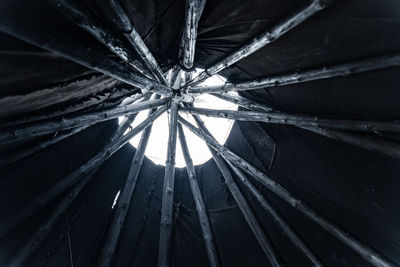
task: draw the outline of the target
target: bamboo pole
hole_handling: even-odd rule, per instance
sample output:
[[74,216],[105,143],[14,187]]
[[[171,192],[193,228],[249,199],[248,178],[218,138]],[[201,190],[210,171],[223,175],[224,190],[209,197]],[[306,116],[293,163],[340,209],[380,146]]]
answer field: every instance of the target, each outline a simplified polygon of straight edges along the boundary
[[221,155],[226,160],[237,166],[259,182],[279,197],[284,200],[296,210],[303,214],[315,223],[341,241],[356,252],[363,258],[372,265],[382,267],[393,266],[390,262],[382,256],[376,251],[372,250],[369,246],[363,244],[347,233],[337,225],[320,215],[305,203],[295,197],[278,183],[265,174],[260,171],[240,157],[235,154],[228,149],[221,145],[211,136],[198,129],[181,117],[178,117],[178,121],[202,139],[211,147]]
[[87,12],[81,10],[70,1],[66,0],[47,0],[50,4],[61,12],[65,17],[73,22],[96,38],[100,42],[108,48],[112,52],[117,56],[134,68],[134,69],[150,79],[153,79],[153,77],[144,67],[141,62],[136,59],[136,55],[132,53],[129,48],[114,35],[106,26],[99,23]]
[[193,66],[197,36],[198,23],[202,14],[206,0],[186,0],[186,7],[184,24],[183,31],[181,38],[179,52],[180,63],[187,69],[191,69]]
[[382,56],[365,59],[342,64],[324,67],[306,71],[302,71],[286,74],[276,75],[260,79],[238,83],[227,83],[223,85],[213,86],[196,86],[188,88],[190,93],[225,93],[231,91],[240,91],[262,89],[286,85],[301,83],[323,79],[346,76],[359,73],[383,69],[400,66],[400,53],[395,53],[393,54],[389,54]]
[[234,95],[226,93],[226,94],[211,93],[211,95],[229,102],[236,104],[245,108],[252,111],[264,111],[268,112],[273,111],[272,108],[269,107],[265,105],[246,98],[238,95]]
[[277,124],[283,124],[308,127],[317,127],[347,130],[358,131],[387,131],[400,132],[400,121],[398,120],[373,121],[365,120],[357,120],[339,119],[321,118],[307,115],[289,114],[274,112],[239,111],[225,110],[215,110],[200,108],[185,107],[180,110],[182,112],[199,115],[237,120],[238,121],[254,121]]
[[[144,131],[139,142],[136,152],[132,160],[128,174],[123,188],[120,192],[120,196],[116,205],[107,233],[106,238],[101,251],[98,267],[107,267],[111,265],[119,239],[120,234],[124,226],[126,215],[130,207],[131,201],[139,176],[143,162],[145,151],[148,143],[152,128],[152,126],[148,126]],[[149,114],[152,114],[157,110],[153,109]]]
[[[73,171],[53,185],[45,192],[37,196],[22,209],[0,224],[0,238],[5,235],[40,209],[44,207],[53,200],[68,189],[79,180],[81,176],[86,175],[97,168],[127,143],[137,134],[149,126],[163,113],[167,110],[167,106],[165,105],[160,108],[154,113],[136,127],[120,138],[112,138],[111,142],[105,149],[94,156],[81,166]],[[123,124],[127,126],[129,124]]]
[[[271,265],[271,266],[278,267],[282,266],[280,262],[279,257],[274,250],[271,242],[264,232],[262,227],[259,223],[257,219],[237,185],[230,171],[223,158],[219,155],[210,147],[210,151],[219,169],[225,180],[225,182],[229,189],[251,230],[256,238],[264,253]],[[212,136],[202,121],[199,116],[193,116],[198,126],[200,131],[207,135]]]
[[322,10],[328,6],[332,0],[312,0],[309,4],[295,12],[295,13],[281,20],[270,29],[253,39],[248,43],[239,49],[214,64],[196,77],[184,87],[195,85],[211,76],[216,74],[235,63],[255,52],[266,45],[274,41],[319,11]]
[[167,85],[167,82],[162,70],[154,57],[151,52],[146,45],[140,35],[136,30],[132,24],[129,18],[117,0],[109,0],[106,5],[101,3],[100,6],[106,18],[118,28],[123,34],[132,46],[136,51],[142,61],[149,70],[159,81],[165,85]]
[[170,266],[171,243],[171,239],[173,227],[173,210],[174,188],[175,162],[176,143],[177,127],[178,103],[174,101],[171,101],[171,105],[170,122],[168,146],[167,159],[165,168],[165,172],[163,190],[161,213],[160,232],[159,246],[158,263],[158,267],[165,267]]
[[186,165],[186,169],[188,174],[188,178],[196,208],[197,213],[199,220],[203,238],[209,261],[211,267],[216,267],[220,266],[212,232],[206,209],[201,193],[197,180],[197,178],[195,170],[189,151],[184,132],[181,124],[178,124],[179,139],[180,141],[182,151]]
[[160,106],[166,103],[170,99],[164,98],[166,99],[152,100],[126,106],[122,106],[102,111],[97,111],[49,121],[33,123],[29,125],[5,130],[0,133],[0,144],[5,144],[32,137],[60,131],[86,125],[92,125],[104,121],[110,120],[118,117],[135,113],[143,110]]
[[231,162],[227,161],[228,165],[233,169],[237,176],[251,193],[266,212],[273,218],[275,222],[281,229],[284,233],[292,242],[297,249],[303,253],[312,264],[314,266],[318,267],[322,267],[323,265],[318,258],[304,242],[296,233],[291,227],[288,223],[278,212],[264,197],[255,186],[251,183],[243,172],[232,164]]

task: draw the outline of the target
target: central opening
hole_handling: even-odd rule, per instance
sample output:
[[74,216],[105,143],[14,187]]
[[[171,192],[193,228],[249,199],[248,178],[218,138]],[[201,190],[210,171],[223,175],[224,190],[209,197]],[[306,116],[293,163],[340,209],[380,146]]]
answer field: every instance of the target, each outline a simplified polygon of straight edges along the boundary
[[[156,164],[165,166],[167,151],[167,147],[169,135],[169,116],[165,113],[154,121],[148,144],[144,155]],[[200,165],[211,159],[212,156],[205,142],[187,129],[183,127],[189,151],[193,161],[194,165]],[[204,116],[200,116],[209,130],[219,143],[222,145],[226,142],[232,128],[233,120],[221,118],[212,118]],[[214,109],[237,110],[238,106],[230,102],[221,99],[209,94],[195,95],[194,106],[200,108]],[[226,79],[219,75],[214,75],[200,84],[210,86],[222,85],[226,83]],[[186,166],[179,141],[177,137],[176,158],[176,167],[182,168]],[[140,123],[147,118],[148,111],[139,112],[131,127],[135,127]],[[137,149],[142,132],[129,141]],[[192,123],[193,125],[197,126],[191,115],[180,113],[181,116]],[[193,78],[204,70],[196,69]]]

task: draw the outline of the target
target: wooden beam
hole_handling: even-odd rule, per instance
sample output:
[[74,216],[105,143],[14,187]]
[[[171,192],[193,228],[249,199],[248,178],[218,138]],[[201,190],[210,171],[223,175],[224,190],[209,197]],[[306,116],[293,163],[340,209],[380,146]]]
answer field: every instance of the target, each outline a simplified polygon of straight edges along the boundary
[[368,131],[372,132],[377,131],[387,131],[400,132],[400,120],[371,121],[367,120],[329,119],[331,118],[319,118],[314,116],[282,113],[276,112],[237,111],[227,110],[215,110],[200,108],[185,107],[180,110],[182,112],[199,115],[203,115],[213,117],[231,119],[239,121],[255,121],[268,123],[300,126],[309,127],[317,127],[337,129],[356,131]]
[[251,182],[241,170],[234,166],[231,162],[227,161],[228,165],[233,169],[237,176],[254,197],[264,210],[272,217],[276,224],[280,227],[283,232],[292,242],[297,249],[303,253],[312,264],[313,266],[320,267],[324,266],[318,258],[304,242],[296,233],[288,223],[278,212],[264,197],[259,191]]
[[[1,123],[0,128],[16,127],[25,124],[30,124],[34,122],[43,121],[49,120],[58,117],[66,116],[70,116],[74,114],[74,112],[92,112],[102,110],[109,108],[114,108],[119,105],[121,106],[125,105],[129,105],[134,102],[138,103],[146,94],[137,93],[131,98],[132,91],[124,86],[126,89],[121,88],[103,95],[97,96],[91,96],[87,98],[82,100],[78,103],[73,104],[65,107],[60,108],[50,112],[44,112],[41,114],[27,117],[23,117],[20,119],[12,120]],[[114,105],[114,100],[116,102]]]
[[[225,180],[225,182],[243,215],[245,219],[256,238],[264,253],[271,265],[271,266],[278,267],[282,266],[282,265],[276,252],[274,251],[273,246],[269,239],[265,234],[262,227],[259,223],[251,208],[248,204],[245,198],[242,194],[235,181],[230,171],[223,158],[215,152],[215,150],[210,147],[210,151],[221,173]],[[199,116],[193,116],[197,124],[200,129],[199,130],[206,134],[211,136],[211,134],[208,130]]]
[[184,25],[180,43],[179,54],[180,62],[186,69],[191,69],[193,66],[197,36],[198,23],[202,14],[206,0],[186,0],[186,7]]
[[53,200],[67,190],[78,181],[82,176],[87,175],[92,171],[96,169],[109,158],[141,131],[148,127],[163,113],[167,110],[167,106],[165,105],[160,108],[154,113],[136,127],[124,135],[119,138],[112,138],[111,142],[100,152],[94,156],[81,166],[70,173],[48,189],[47,191],[37,196],[20,210],[10,217],[5,221],[0,223],[0,238],[7,234],[10,231],[23,222],[40,209],[44,207]]
[[[111,266],[113,258],[119,239],[120,234],[124,226],[126,215],[130,207],[131,201],[139,176],[143,162],[144,156],[151,132],[153,126],[149,126],[144,131],[139,142],[137,149],[131,163],[129,171],[123,188],[120,192],[120,196],[116,205],[114,211],[101,252],[98,267],[106,267]],[[157,110],[153,109],[149,114],[152,114]]]
[[[89,46],[89,44],[82,42],[76,42],[70,39],[68,35],[59,35],[59,29],[49,26],[42,22],[42,20],[37,20],[37,16],[41,16],[39,9],[33,9],[29,11],[29,16],[25,16],[21,19],[17,6],[10,3],[3,5],[6,11],[0,12],[0,31],[4,32],[14,37],[41,48],[52,52],[90,69],[101,72],[133,86],[144,90],[148,90],[164,96],[169,97],[173,95],[172,90],[167,86],[159,83],[133,71],[125,65],[107,56],[102,48],[98,46]],[[36,31],[31,31],[32,25],[39,27],[44,27],[40,33]]]
[[75,5],[70,1],[66,0],[47,0],[52,6],[60,11],[65,17],[73,22],[96,38],[100,42],[108,48],[112,52],[117,56],[134,68],[134,69],[150,79],[154,79],[153,78],[152,74],[147,71],[140,61],[136,59],[136,55],[130,51],[130,48],[128,47],[115,36],[113,32],[104,25],[100,24],[89,12],[85,12]]
[[[298,126],[298,127],[333,139],[351,144],[369,150],[377,152],[396,158],[400,158],[400,145],[397,143],[385,140],[384,139],[366,135],[367,134],[353,133],[339,130],[329,129],[324,128],[312,127]],[[243,97],[232,96],[229,94],[217,94],[213,93],[212,95],[239,105],[250,110],[257,111],[263,110],[266,111],[272,111],[272,109],[264,105]]]
[[50,121],[33,123],[26,126],[8,129],[5,130],[0,133],[0,144],[5,144],[32,137],[56,132],[86,125],[91,125],[116,118],[122,116],[132,114],[143,110],[161,106],[170,100],[166,98],[165,99],[153,100],[138,103],[126,106],[122,106],[102,111],[96,111],[64,118],[52,120]]
[[190,85],[192,86],[206,79],[211,76],[216,74],[235,63],[255,52],[266,45],[274,41],[295,27],[300,24],[319,11],[322,10],[328,6],[332,0],[312,0],[309,4],[295,12],[295,13],[285,18],[263,33],[253,39],[248,43],[239,49],[214,64],[196,77],[186,86]]
[[389,260],[386,259],[377,252],[354,238],[332,222],[320,215],[305,203],[302,201],[296,198],[288,191],[278,183],[243,159],[235,154],[225,147],[219,144],[212,136],[205,133],[191,124],[181,117],[178,117],[178,121],[202,139],[226,160],[237,166],[259,182],[279,197],[284,200],[296,210],[303,214],[315,223],[341,241],[356,252],[363,258],[372,265],[382,267],[392,266]]
[[337,130],[331,129],[327,129],[315,127],[299,127],[305,130],[330,138],[363,148],[372,151],[380,153],[395,158],[400,159],[400,144],[383,139],[368,135],[359,133],[353,133]]
[[211,93],[211,95],[224,100],[238,105],[252,111],[264,111],[268,112],[273,111],[273,109],[265,105],[241,96],[226,93],[222,94],[215,93]]
[[[87,98],[94,95],[107,95],[107,92],[113,90],[115,87],[116,80],[105,75],[99,75],[101,76],[82,77],[74,81],[55,86],[44,88],[36,89],[32,91],[25,93],[14,95],[5,96],[0,98],[0,105],[2,108],[0,112],[0,118],[19,116],[24,113],[28,113],[53,106],[62,103],[66,103]],[[116,93],[123,90],[115,89]],[[129,93],[127,89],[125,93]]]
[[188,178],[196,208],[197,213],[199,220],[203,238],[209,261],[211,267],[216,267],[220,266],[212,232],[206,209],[201,193],[197,180],[197,178],[195,170],[189,151],[184,132],[181,124],[178,124],[179,139],[180,141],[182,151],[186,165],[186,169],[188,174]]
[[196,86],[188,88],[190,93],[225,93],[231,91],[240,91],[262,89],[307,82],[312,81],[337,77],[341,77],[359,73],[383,69],[400,66],[400,53],[395,53],[393,54],[389,54],[382,56],[365,59],[346,63],[337,65],[323,67],[311,70],[278,75],[255,80],[238,83],[227,83],[223,85],[213,86]]
[[122,7],[117,0],[110,0],[106,2],[106,6],[101,0],[99,6],[103,13],[110,23],[116,26],[123,34],[132,46],[136,51],[142,61],[148,69],[159,81],[165,85],[167,85],[167,82],[162,70],[154,57],[151,52],[147,47],[140,35],[136,30],[132,24],[128,16]]
[[0,169],[12,163],[14,163],[26,158],[36,153],[45,149],[50,146],[62,141],[63,140],[88,128],[90,126],[86,125],[88,126],[83,126],[76,128],[64,133],[62,133],[53,138],[51,138],[45,141],[34,146],[24,150],[24,151],[9,155],[4,159],[1,160],[0,165]]
[[161,213],[160,232],[159,246],[158,263],[158,267],[165,267],[170,266],[171,246],[172,244],[171,239],[173,227],[173,209],[174,191],[175,159],[176,147],[177,125],[178,103],[174,101],[171,101],[171,105],[170,122],[168,146],[167,159],[165,168],[165,172],[163,190]]
[[[8,155],[6,159],[3,159],[0,163],[0,168],[1,168],[15,162],[19,161],[36,153],[67,138],[84,130],[88,128],[91,125],[85,125],[71,130],[68,132],[59,134],[55,137],[38,144],[35,146],[27,149],[21,152],[16,153],[13,155]],[[128,117],[124,123],[119,127],[114,135],[114,138],[122,135],[128,128],[135,118],[138,113],[134,113]],[[142,100],[143,97],[146,102],[150,98],[150,94],[138,94],[136,98],[137,102],[138,101]]]

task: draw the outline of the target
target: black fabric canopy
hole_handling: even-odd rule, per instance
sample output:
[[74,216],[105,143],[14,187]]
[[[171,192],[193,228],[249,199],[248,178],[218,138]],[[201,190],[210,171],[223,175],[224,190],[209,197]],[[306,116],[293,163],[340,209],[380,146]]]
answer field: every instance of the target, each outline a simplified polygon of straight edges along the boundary
[[[318,213],[385,260],[385,266],[400,266],[400,179],[400,135],[395,131],[345,131],[355,136],[392,144],[392,154],[337,140],[294,125],[249,121],[236,121],[225,146],[274,180]],[[114,73],[138,73],[87,32],[46,1],[0,1],[0,133],[28,125],[34,117],[36,122],[84,114],[89,112],[115,108],[128,96],[141,93],[141,89],[118,80]],[[398,55],[400,46],[400,1],[336,0],[324,10],[317,13],[278,39],[220,72],[231,84],[284,74],[294,73],[389,55]],[[0,142],[0,266],[7,266],[41,224],[59,209],[59,203],[72,192],[66,191],[44,205],[20,224],[10,223],[10,218],[34,202],[38,196],[104,149],[118,127],[118,119],[112,119],[95,124],[33,154],[18,160],[12,160],[31,148],[74,130],[57,131],[12,142]],[[400,65],[399,61],[389,66],[364,72],[355,68],[347,75],[239,92],[240,95],[283,113],[308,115],[316,117],[374,121],[391,121],[398,126],[400,113]],[[112,206],[117,192],[123,188],[136,149],[127,143],[96,170],[92,178],[73,202],[59,217],[50,233],[32,254],[24,266],[97,266],[114,210]],[[194,67],[208,68],[311,1],[266,0],[207,0],[199,22]],[[211,227],[220,266],[270,266],[270,263],[232,195],[216,163],[211,160],[195,168]],[[113,260],[113,266],[156,266],[158,261],[161,211],[165,167],[156,165],[145,157]],[[180,64],[179,47],[185,19],[185,0],[119,0],[120,4],[164,72]],[[283,217],[324,266],[373,266],[374,256],[368,260],[270,191],[249,174],[249,180]],[[177,167],[175,174],[172,241],[170,266],[210,266],[186,169]],[[282,263],[286,266],[313,266],[280,228],[236,175],[232,172],[236,182]],[[99,24],[109,26],[102,1],[71,1]],[[110,26],[111,32],[127,43],[119,29]],[[112,64],[111,74],[102,70],[102,65]],[[90,173],[82,173],[81,181]]]

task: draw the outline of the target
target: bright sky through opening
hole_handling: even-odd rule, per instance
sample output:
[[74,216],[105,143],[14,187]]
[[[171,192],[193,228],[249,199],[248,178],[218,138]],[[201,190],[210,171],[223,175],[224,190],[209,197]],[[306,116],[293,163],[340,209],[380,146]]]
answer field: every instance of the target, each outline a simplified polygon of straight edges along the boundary
[[[145,153],[146,156],[156,164],[165,166],[166,159],[169,128],[168,117],[166,112],[154,122],[148,144]],[[187,129],[183,127],[190,154],[194,165],[200,165],[211,159],[212,156],[205,142]],[[229,135],[233,124],[233,120],[218,118],[212,118],[201,116],[206,126],[219,143],[223,145]],[[238,110],[237,105],[218,98],[208,94],[204,94],[195,97],[194,107],[213,109]],[[226,79],[218,75],[214,75],[203,82],[201,85],[213,86],[214,85],[221,85],[225,83]],[[186,167],[178,136],[176,151],[176,167]],[[147,118],[148,111],[141,111],[136,117],[132,125],[133,128]],[[129,141],[136,148],[137,148],[141,135],[141,132]],[[197,126],[191,116],[180,113],[181,116],[193,124]],[[196,69],[194,76],[198,75],[203,70]]]

